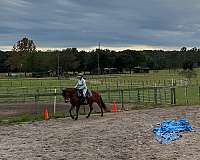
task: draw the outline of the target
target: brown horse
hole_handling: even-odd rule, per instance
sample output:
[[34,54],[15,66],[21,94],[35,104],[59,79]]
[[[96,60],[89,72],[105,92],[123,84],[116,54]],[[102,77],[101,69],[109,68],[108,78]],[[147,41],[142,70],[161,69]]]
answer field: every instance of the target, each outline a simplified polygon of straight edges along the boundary
[[[81,104],[82,106],[81,99],[78,95],[77,90],[74,88],[67,88],[62,91],[62,94],[66,103],[69,102],[71,103],[71,107],[69,111],[71,118],[74,119],[74,117],[71,112],[74,108],[75,106],[76,108],[76,116],[75,120],[79,119],[78,118],[78,114],[80,106]],[[89,117],[93,109],[92,105],[95,101],[97,103],[101,110],[101,116],[103,116],[103,108],[106,111],[108,111],[106,106],[103,101],[100,94],[97,92],[92,91],[92,95],[87,98],[87,103],[88,101],[87,106],[89,103],[90,110],[87,116],[86,117],[86,118],[90,118]]]

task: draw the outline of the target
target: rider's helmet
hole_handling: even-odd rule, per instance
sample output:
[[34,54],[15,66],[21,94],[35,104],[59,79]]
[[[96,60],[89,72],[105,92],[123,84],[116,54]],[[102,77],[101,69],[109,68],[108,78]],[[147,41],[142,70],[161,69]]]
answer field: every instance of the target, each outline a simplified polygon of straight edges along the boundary
[[77,77],[80,78],[84,77],[83,76],[83,73],[78,73]]

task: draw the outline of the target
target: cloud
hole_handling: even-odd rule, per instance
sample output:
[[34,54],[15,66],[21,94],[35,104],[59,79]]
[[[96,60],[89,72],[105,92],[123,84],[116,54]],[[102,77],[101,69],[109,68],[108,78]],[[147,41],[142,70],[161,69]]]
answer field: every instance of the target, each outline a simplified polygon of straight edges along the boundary
[[170,48],[185,46],[194,46],[199,47],[200,20],[198,16],[200,13],[200,2],[197,0],[176,0],[178,1],[170,0],[165,1],[155,0],[142,0],[138,1],[134,0],[108,0],[91,0],[39,0],[0,0],[0,46],[11,46],[17,41],[25,36],[26,36],[34,40],[39,47],[44,48],[64,48],[68,47],[87,48],[93,47],[100,42],[111,48],[114,47],[120,48],[134,46],[145,46],[151,48],[151,46]]

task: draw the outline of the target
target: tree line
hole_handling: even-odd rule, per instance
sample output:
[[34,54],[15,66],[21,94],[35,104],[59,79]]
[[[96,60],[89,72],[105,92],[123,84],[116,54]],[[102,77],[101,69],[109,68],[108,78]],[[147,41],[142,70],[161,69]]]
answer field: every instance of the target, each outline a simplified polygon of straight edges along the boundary
[[90,51],[79,51],[75,48],[66,48],[61,51],[57,50],[51,51],[52,50],[44,51],[36,50],[36,47],[33,41],[25,37],[14,45],[12,51],[5,51],[7,52],[0,51],[0,72],[46,72],[50,71],[62,74],[69,72],[82,72],[97,73],[98,65],[98,59],[99,61],[100,73],[104,73],[104,68],[116,68],[120,73],[127,72],[131,73],[134,67],[143,67],[148,68],[152,70],[167,69],[176,69],[178,68],[189,69],[200,66],[200,50],[195,47],[189,50],[185,47],[181,48],[180,51],[174,51],[152,50],[145,50],[141,51],[131,50],[115,51],[107,49],[98,49]]

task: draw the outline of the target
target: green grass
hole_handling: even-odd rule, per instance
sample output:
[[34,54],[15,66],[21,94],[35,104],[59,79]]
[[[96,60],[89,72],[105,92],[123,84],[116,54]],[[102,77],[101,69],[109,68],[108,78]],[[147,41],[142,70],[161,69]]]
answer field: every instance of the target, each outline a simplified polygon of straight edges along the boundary
[[[199,68],[194,70],[197,72],[197,77],[192,79],[192,83],[188,87],[182,86],[181,81],[186,78],[180,76],[176,71],[172,71],[164,70],[156,72],[151,71],[149,74],[136,74],[128,75],[130,74],[101,75],[97,75],[93,76],[87,75],[86,78],[89,89],[101,92],[104,102],[109,103],[113,103],[114,100],[116,100],[118,104],[122,102],[121,90],[123,90],[124,102],[128,104],[128,103],[135,104],[135,109],[148,108],[165,105],[170,105],[170,89],[172,82],[172,78],[176,83],[176,105],[196,105],[200,104],[200,96],[199,92],[200,80],[200,68]],[[6,103],[29,102],[44,102],[53,103],[55,95],[55,89],[57,89],[57,102],[63,102],[63,98],[60,93],[63,88],[69,87],[73,87],[76,82],[75,78],[63,80],[51,79],[0,79],[0,103]],[[39,115],[32,115],[24,115],[12,117],[4,118],[0,118],[0,124],[11,124],[29,122],[40,121],[44,120],[43,114]],[[66,116],[62,113],[58,113],[54,116],[50,114],[50,118],[62,118]],[[158,86],[157,95],[157,103],[155,106],[155,93],[154,86]]]
[[[35,115],[29,114],[25,114],[27,115],[22,115],[13,117],[3,118],[0,119],[0,125],[11,124],[17,124],[29,122],[42,121],[44,121],[44,115],[42,114]],[[50,113],[49,115],[49,119],[64,118],[67,116],[63,113],[57,113],[54,115]]]
[[[124,90],[124,101],[127,102],[137,103],[139,98],[142,103],[154,103],[154,93],[153,89],[149,89],[142,91],[142,88],[150,87],[155,86],[166,86],[168,89],[172,83],[172,79],[176,82],[177,86],[176,89],[177,103],[178,105],[193,104],[199,104],[199,99],[198,88],[200,77],[200,68],[194,69],[197,73],[197,77],[192,79],[192,83],[193,85],[188,88],[188,94],[186,99],[185,92],[185,87],[180,87],[181,83],[184,78],[178,74],[177,70],[161,70],[157,72],[153,71],[149,73],[131,74],[123,74],[101,75],[86,75],[86,78],[89,89],[99,91],[102,95],[105,102],[112,102],[116,99],[119,103],[121,100],[120,90]],[[0,103],[13,102],[11,103],[20,102],[32,102],[37,100],[45,102],[53,102],[55,89],[57,89],[57,93],[60,96],[57,96],[57,101],[63,102],[63,98],[60,94],[62,89],[68,87],[72,87],[76,84],[76,79],[56,80],[58,79],[19,79],[0,79]],[[169,103],[169,95],[170,91],[166,92],[162,90],[160,94],[161,96],[160,103]],[[34,95],[39,95],[39,100],[38,98]],[[168,96],[167,102],[166,101],[166,95]],[[140,93],[138,97],[138,89]]]
[[0,82],[0,87],[9,87],[7,88],[14,87],[30,87],[39,88],[52,87],[57,86],[55,87],[62,86],[60,87],[65,86],[72,86],[74,85],[74,81],[72,80],[65,80],[49,79],[1,79]]
[[[132,81],[133,82],[140,84],[148,82],[152,84],[156,84],[155,83],[159,84],[159,81],[163,83],[166,82],[167,84],[169,80],[170,83],[172,79],[177,80],[186,79],[178,74],[179,73],[177,72],[181,70],[170,70],[172,71],[166,70],[160,70],[156,72],[154,71],[150,71],[150,73],[143,73],[125,74],[117,75],[119,74],[103,75],[99,75],[101,76],[96,75],[88,76],[88,79],[91,79],[95,82],[93,83],[98,83],[102,84],[107,83],[107,84],[118,81],[121,83],[125,83],[124,82],[128,84]],[[193,84],[194,83],[198,80],[200,80],[200,68],[197,68],[193,70],[197,73],[197,77],[192,79]]]

